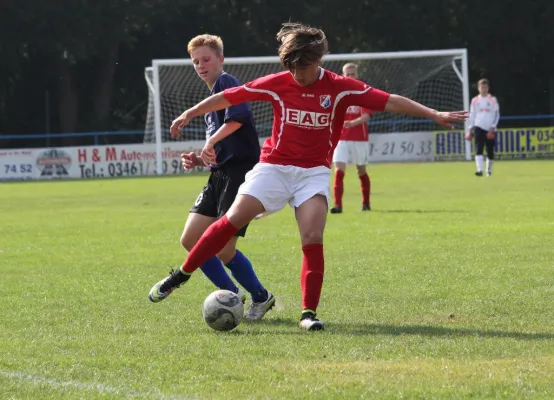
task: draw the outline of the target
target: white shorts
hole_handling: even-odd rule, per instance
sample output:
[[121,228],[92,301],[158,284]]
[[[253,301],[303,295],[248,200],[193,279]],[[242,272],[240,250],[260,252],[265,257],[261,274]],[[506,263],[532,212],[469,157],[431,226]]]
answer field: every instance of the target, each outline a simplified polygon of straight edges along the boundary
[[338,162],[348,164],[363,165],[367,164],[368,160],[369,144],[367,141],[346,141],[340,140],[334,152],[333,157],[333,161],[334,163]]
[[331,170],[325,166],[321,166],[310,168],[303,168],[295,166],[287,166],[264,163],[257,163],[253,169],[246,174],[244,183],[239,187],[238,194],[242,195],[246,194],[254,197],[260,201],[265,208],[266,212],[258,217],[270,214],[278,211],[285,207],[287,203],[292,207],[298,207],[306,201],[314,196],[319,194],[325,196],[329,206],[330,202],[330,188],[329,190]]

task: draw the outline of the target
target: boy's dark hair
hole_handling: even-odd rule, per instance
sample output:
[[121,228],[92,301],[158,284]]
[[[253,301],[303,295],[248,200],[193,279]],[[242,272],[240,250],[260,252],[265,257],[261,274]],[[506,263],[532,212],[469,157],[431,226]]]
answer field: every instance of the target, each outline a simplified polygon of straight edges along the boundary
[[282,66],[289,70],[293,70],[299,67],[304,67],[315,62],[319,62],[324,55],[328,53],[328,44],[325,33],[321,30],[298,23],[285,23],[277,35],[277,39],[280,44],[278,51]]
[[484,78],[483,78],[479,80],[478,83],[479,84],[484,84],[490,86],[489,81],[488,79]]

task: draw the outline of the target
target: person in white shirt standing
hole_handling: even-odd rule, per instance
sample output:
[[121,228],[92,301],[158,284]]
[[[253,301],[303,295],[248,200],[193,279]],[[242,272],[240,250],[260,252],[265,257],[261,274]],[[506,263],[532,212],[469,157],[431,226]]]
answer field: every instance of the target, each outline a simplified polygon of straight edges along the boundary
[[478,86],[479,95],[473,98],[471,104],[468,125],[470,130],[466,137],[470,141],[474,136],[475,140],[476,152],[475,160],[477,169],[475,176],[483,176],[483,168],[484,160],[483,151],[486,146],[487,158],[486,163],[487,175],[491,177],[494,157],[494,145],[496,134],[496,129],[500,116],[499,105],[497,99],[489,93],[489,83],[488,79],[479,79]]

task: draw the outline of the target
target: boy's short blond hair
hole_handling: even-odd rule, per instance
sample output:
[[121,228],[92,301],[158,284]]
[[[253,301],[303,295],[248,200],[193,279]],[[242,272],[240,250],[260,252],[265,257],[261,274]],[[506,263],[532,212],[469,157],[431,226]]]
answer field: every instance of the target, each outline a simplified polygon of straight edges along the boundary
[[187,46],[187,50],[189,55],[196,49],[200,47],[206,46],[211,48],[218,56],[223,55],[224,46],[221,37],[215,35],[207,34],[203,34],[197,36],[190,40]]
[[357,70],[358,69],[358,65],[354,63],[347,63],[343,65],[342,69],[343,71],[347,69],[354,68]]
[[478,83],[479,84],[483,84],[488,86],[489,84],[489,80],[487,78],[483,78],[479,80]]

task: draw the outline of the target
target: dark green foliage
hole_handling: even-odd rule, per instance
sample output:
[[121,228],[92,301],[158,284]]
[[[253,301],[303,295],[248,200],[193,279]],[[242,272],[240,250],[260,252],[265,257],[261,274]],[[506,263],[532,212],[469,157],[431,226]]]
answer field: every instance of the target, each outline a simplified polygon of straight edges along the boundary
[[[186,42],[195,34],[207,32],[219,34],[225,39],[227,56],[275,55],[277,44],[274,38],[281,23],[289,20],[305,22],[324,28],[329,38],[331,53],[452,48],[468,47],[473,95],[477,78],[489,76],[493,93],[499,97],[503,115],[553,113],[554,55],[550,48],[554,38],[551,21],[554,17],[554,3],[546,0],[523,2],[512,0],[493,0],[486,2],[475,0],[428,0],[387,2],[371,0],[344,2],[325,0],[299,2],[295,0],[215,0],[208,2],[185,0],[53,0],[4,0],[0,7],[0,133],[57,132],[93,131],[143,128],[147,97],[143,74],[153,58],[186,57]],[[45,103],[48,96],[50,115],[46,116]]]

